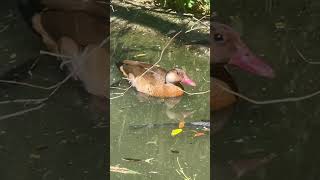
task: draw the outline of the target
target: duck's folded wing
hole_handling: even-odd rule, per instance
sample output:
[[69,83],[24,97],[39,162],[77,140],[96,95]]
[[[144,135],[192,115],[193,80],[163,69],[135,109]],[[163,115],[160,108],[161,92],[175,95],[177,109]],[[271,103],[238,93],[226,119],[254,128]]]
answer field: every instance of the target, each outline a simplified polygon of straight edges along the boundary
[[48,34],[56,40],[58,40],[64,36],[69,37],[74,40],[78,43],[84,46],[88,44],[98,44],[102,42],[107,36],[107,25],[104,19],[95,17],[82,12],[75,12],[53,11],[44,11],[41,16],[41,21],[42,25]]

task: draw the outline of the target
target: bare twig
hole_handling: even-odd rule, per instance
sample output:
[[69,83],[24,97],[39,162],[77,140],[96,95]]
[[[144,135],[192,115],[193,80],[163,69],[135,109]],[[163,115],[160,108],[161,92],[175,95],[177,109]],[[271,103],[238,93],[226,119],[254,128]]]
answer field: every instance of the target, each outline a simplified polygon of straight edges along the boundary
[[14,81],[4,80],[0,80],[0,83],[4,83],[18,85],[29,87],[40,89],[48,90],[53,88],[50,86],[51,87],[46,87],[32,84],[21,82]]
[[[200,29],[208,29],[208,31],[210,27],[209,25],[202,22],[202,21],[205,17],[209,17],[206,15],[204,16],[199,19],[198,19],[194,17],[191,17],[196,20],[196,23],[193,25],[192,25],[190,29],[185,32],[186,33],[190,33],[188,32],[194,31]],[[197,25],[200,24],[204,26],[206,27],[199,27],[193,28]]]
[[271,104],[281,103],[290,102],[295,102],[305,100],[313,97],[319,94],[320,94],[320,90],[310,94],[304,95],[306,96],[294,97],[282,98],[269,100],[263,101],[258,101],[250,98],[246,96],[231,90],[223,86],[218,83],[216,85],[218,86],[225,91],[229,93],[237,96],[251,103],[260,105]]
[[296,51],[303,61],[309,64],[312,64],[319,65],[320,63],[319,61],[314,61],[306,58],[299,49],[295,46],[293,42],[292,41],[292,45]]
[[192,93],[182,90],[183,92],[191,96],[194,95],[200,95],[205,94],[210,92],[210,90],[198,92]]
[[22,115],[29,112],[37,110],[42,108],[45,104],[39,104],[41,105],[31,108],[16,112],[11,114],[0,116],[0,120],[4,120],[10,118]]
[[[180,175],[181,175],[184,180],[192,180],[192,179],[192,178],[186,175],[181,165],[180,166],[179,157],[177,157],[177,163],[179,167],[179,169],[176,169],[176,172]],[[193,180],[195,180],[195,176],[193,179]]]
[[40,50],[40,54],[53,56],[57,57],[62,58],[72,59],[74,57],[70,56],[64,55],[50,52],[42,50]]

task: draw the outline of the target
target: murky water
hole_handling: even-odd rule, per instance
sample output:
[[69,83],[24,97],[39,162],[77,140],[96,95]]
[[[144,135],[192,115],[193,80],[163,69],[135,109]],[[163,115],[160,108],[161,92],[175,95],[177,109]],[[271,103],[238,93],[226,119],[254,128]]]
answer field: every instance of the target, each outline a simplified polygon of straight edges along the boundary
[[[209,133],[205,132],[206,135],[199,137],[193,137],[197,129],[193,128],[185,128],[183,132],[174,137],[171,136],[171,131],[178,128],[179,121],[185,117],[186,123],[194,121],[209,120],[209,93],[190,96],[186,95],[180,98],[164,99],[145,97],[137,92],[132,88],[121,97],[111,100],[111,106],[110,111],[112,115],[110,123],[111,134],[110,139],[111,160],[110,165],[126,168],[141,173],[140,175],[111,173],[111,179],[115,180],[118,179],[170,179],[174,180],[183,178],[183,174],[176,171],[182,168],[186,176],[197,179],[209,179],[210,175],[210,150]],[[111,63],[111,78],[112,86],[125,88],[130,85],[122,79],[121,83],[116,83],[123,78],[114,63],[127,59],[137,60],[150,63],[154,63],[159,59],[159,55],[162,49],[170,39],[168,35],[158,32],[156,28],[151,29],[146,23],[144,28],[139,27],[137,28],[125,29],[129,26],[120,26],[115,19],[112,23],[111,42],[111,53],[113,51]],[[199,92],[209,90],[209,58],[207,54],[202,51],[194,49],[189,49],[189,47],[179,43],[179,41],[174,41],[165,52],[159,65],[167,69],[172,68],[176,66],[186,70],[188,74],[197,84],[196,88],[184,87],[187,92]],[[150,163],[142,161],[137,162],[133,161],[124,161],[128,159],[133,159],[148,160],[152,159]],[[115,97],[121,90],[111,89],[111,97]],[[138,14],[135,22],[146,18],[142,15]],[[174,30],[180,30],[169,26],[167,31]],[[122,15],[115,14],[116,18]]]
[[[319,2],[314,0],[308,1],[258,1],[249,0],[247,1],[220,1],[217,5],[215,10],[222,21],[233,25],[238,31],[242,33],[243,39],[254,52],[261,56],[273,66],[277,75],[275,79],[270,80],[256,77],[234,69],[232,71],[241,93],[258,100],[268,100],[278,98],[301,96],[320,90],[319,81],[319,65],[312,65],[303,61],[293,46],[295,46],[307,57],[313,58],[315,61],[319,60],[319,24],[318,18],[320,10]],[[227,162],[231,160],[246,160],[256,158],[262,158],[272,154],[276,156],[273,160],[245,174],[241,179],[273,179],[319,179],[319,157],[318,152],[320,147],[318,142],[319,136],[319,109],[319,96],[302,101],[268,105],[257,105],[241,100],[223,131],[216,135],[214,139],[214,154],[216,167],[215,179],[235,179]],[[244,168],[250,166],[242,164],[237,167]]]
[[[82,87],[81,83],[73,81],[69,81],[46,102],[44,107],[38,110],[0,121],[0,153],[1,163],[0,167],[1,179],[71,179],[76,178],[83,179],[100,179],[105,177],[105,171],[106,167],[104,158],[106,146],[106,136],[107,128],[100,125],[105,123],[106,119],[104,109],[107,102],[100,102],[96,99],[89,96]],[[43,56],[32,73],[32,78],[27,75],[18,81],[41,85],[51,85],[61,80],[65,77],[65,73],[61,72],[58,67],[59,65],[54,58],[50,58]],[[48,97],[48,91],[14,85],[7,85],[1,84],[1,101],[17,99],[39,98]],[[11,104],[2,104],[0,112],[1,116],[30,108],[36,105],[13,103]]]

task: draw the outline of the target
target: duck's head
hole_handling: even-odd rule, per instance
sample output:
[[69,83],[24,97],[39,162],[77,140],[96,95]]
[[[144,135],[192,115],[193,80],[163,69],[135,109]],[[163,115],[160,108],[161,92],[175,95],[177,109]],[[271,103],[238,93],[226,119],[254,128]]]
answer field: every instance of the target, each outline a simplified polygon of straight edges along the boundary
[[273,69],[261,59],[252,53],[250,49],[243,43],[240,37],[239,33],[235,32],[232,28],[226,25],[218,23],[213,23],[213,31],[211,34],[210,40],[212,44],[213,49],[214,63],[225,63],[237,66],[238,67],[249,72],[265,77],[272,78],[275,76]]
[[177,68],[175,68],[167,72],[166,77],[165,75],[165,79],[167,83],[171,83],[175,84],[176,83],[180,83],[180,82],[186,85],[195,86],[196,86],[195,82],[190,78],[188,76],[184,70]]

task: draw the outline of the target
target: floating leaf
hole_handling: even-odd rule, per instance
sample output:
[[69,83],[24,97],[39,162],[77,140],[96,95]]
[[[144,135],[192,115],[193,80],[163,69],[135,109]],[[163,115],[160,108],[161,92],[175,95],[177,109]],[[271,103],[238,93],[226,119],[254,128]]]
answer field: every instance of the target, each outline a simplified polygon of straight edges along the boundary
[[173,131],[172,129],[171,136],[176,136],[176,135],[181,133],[183,130],[181,129],[174,129]]
[[206,134],[203,132],[198,132],[193,136],[196,137],[204,136]]
[[179,127],[178,125],[179,129],[181,129],[185,127],[185,121],[182,119],[179,123]]

